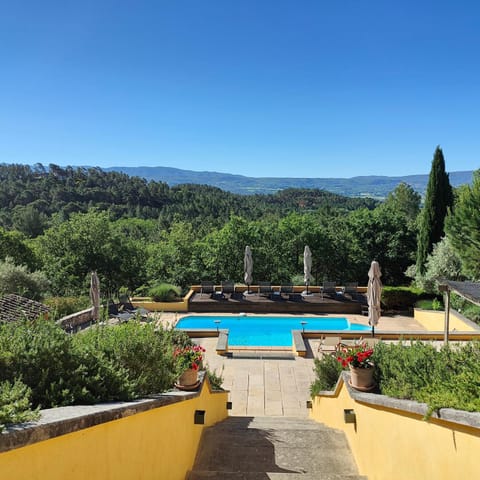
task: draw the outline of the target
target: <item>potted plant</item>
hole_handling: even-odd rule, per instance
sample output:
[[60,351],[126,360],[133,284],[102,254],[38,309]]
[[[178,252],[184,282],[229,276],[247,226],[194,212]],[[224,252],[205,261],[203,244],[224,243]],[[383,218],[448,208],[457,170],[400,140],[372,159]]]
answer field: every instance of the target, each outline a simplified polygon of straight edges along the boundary
[[374,370],[374,366],[371,360],[373,353],[373,348],[368,346],[365,342],[352,346],[340,345],[337,351],[337,360],[341,363],[344,368],[349,367],[350,371],[350,382],[351,386],[359,390],[365,391],[374,388],[373,374]]
[[174,350],[174,358],[176,362],[177,373],[180,375],[176,386],[182,388],[193,388],[197,386],[198,382],[198,370],[203,366],[203,355],[205,351],[203,347],[196,345],[191,345],[184,347],[180,347]]

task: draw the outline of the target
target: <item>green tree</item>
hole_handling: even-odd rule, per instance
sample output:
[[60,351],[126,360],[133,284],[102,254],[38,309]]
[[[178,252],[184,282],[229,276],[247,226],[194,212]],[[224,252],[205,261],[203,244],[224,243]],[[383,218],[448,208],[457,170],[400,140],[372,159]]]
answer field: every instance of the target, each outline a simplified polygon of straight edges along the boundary
[[54,225],[41,236],[35,239],[35,244],[43,264],[43,269],[51,280],[53,293],[60,294],[85,292],[88,287],[88,274],[95,269],[99,274],[102,291],[111,294],[115,293],[121,285],[133,289],[144,281],[144,251],[139,242],[134,241],[117,231],[107,212],[99,212],[91,211],[84,214],[79,213],[73,214],[68,221]]
[[37,261],[33,251],[28,244],[23,234],[17,231],[7,231],[0,227],[0,260],[4,260],[6,257],[10,257],[16,265],[25,265],[30,269],[35,269],[37,266]]
[[480,169],[474,172],[472,186],[466,185],[458,189],[458,198],[455,206],[455,210],[448,215],[445,221],[445,228],[449,239],[453,248],[461,260],[464,274],[470,278],[476,280],[480,279],[480,201]]
[[[275,240],[274,244],[276,251],[273,255],[272,259],[278,257],[280,260],[280,268],[285,272],[282,276],[284,281],[289,280],[292,274],[303,274],[303,254],[305,245],[309,245],[312,252],[312,261],[318,258],[318,252],[317,248],[320,238],[319,225],[314,215],[310,214],[292,213],[279,221],[274,236]],[[315,267],[312,263],[312,273]]]
[[46,214],[40,211],[31,203],[26,206],[16,206],[13,213],[13,224],[15,228],[29,237],[35,237],[42,234],[48,223],[48,218]]
[[416,276],[416,282],[419,287],[428,292],[435,293],[439,293],[437,282],[442,279],[455,280],[462,280],[462,269],[461,260],[457,253],[452,247],[448,235],[434,245],[432,252],[427,258],[425,272],[423,276]]
[[173,224],[168,232],[163,232],[163,236],[157,241],[148,245],[147,250],[147,258],[146,262],[147,280],[148,284],[156,284],[164,282],[180,286],[183,288],[189,287],[191,284],[200,282],[203,272],[203,264],[200,257],[198,246],[198,240],[196,232],[191,224],[187,222],[180,221]]
[[402,284],[406,281],[404,272],[414,259],[416,231],[411,228],[411,223],[402,215],[398,215],[396,210],[387,205],[381,205],[371,212],[365,209],[352,212],[348,217],[348,222],[345,234],[349,240],[347,247],[349,252],[351,277],[364,284],[368,281],[367,274],[372,260],[376,260],[380,263],[382,270],[382,281],[386,284]]
[[236,216],[232,216],[230,220],[219,230],[215,230],[209,234],[203,239],[201,251],[202,260],[205,266],[205,278],[210,278],[217,282],[224,280],[243,281],[243,261],[245,246],[251,245],[254,259],[254,279],[259,280],[263,262],[259,254],[259,236],[258,225],[243,218]]
[[445,161],[441,148],[437,147],[435,151],[426,192],[425,203],[421,215],[419,229],[417,249],[417,272],[422,275],[425,273],[425,263],[435,244],[444,236],[444,223],[448,210],[453,204],[453,194],[448,175],[445,170]]
[[0,295],[7,294],[17,294],[31,299],[38,300],[42,298],[47,291],[50,283],[42,272],[30,272],[25,265],[16,265],[10,257],[6,257],[5,261],[0,261]]
[[386,197],[385,204],[392,207],[398,212],[402,214],[411,221],[415,221],[420,211],[421,195],[417,192],[409,185],[403,182],[402,182]]

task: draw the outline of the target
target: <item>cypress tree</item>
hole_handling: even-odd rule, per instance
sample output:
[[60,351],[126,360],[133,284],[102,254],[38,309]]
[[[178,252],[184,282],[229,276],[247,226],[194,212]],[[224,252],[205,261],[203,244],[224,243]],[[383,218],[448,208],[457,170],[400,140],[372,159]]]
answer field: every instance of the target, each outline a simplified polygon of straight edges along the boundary
[[425,271],[425,265],[427,257],[433,250],[433,245],[439,241],[444,235],[444,222],[448,209],[452,207],[453,203],[453,192],[450,184],[448,175],[445,170],[445,161],[441,148],[437,145],[434,155],[425,197],[424,207],[421,213],[419,228],[417,251],[417,272],[423,275]]
[[468,278],[476,281],[480,280],[480,202],[480,170],[477,170],[474,174],[472,185],[465,185],[459,188],[458,198],[455,204],[455,211],[447,216],[445,220],[445,227],[446,233],[454,250],[462,262],[463,272],[468,276]]

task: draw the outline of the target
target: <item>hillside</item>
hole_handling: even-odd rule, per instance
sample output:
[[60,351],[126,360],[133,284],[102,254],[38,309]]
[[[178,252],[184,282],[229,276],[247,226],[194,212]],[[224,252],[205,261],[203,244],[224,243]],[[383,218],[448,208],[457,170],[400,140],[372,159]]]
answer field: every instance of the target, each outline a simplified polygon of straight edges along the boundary
[[171,186],[164,182],[149,180],[115,171],[107,172],[99,168],[86,168],[60,167],[52,164],[47,167],[38,164],[33,167],[22,165],[4,165],[0,166],[0,226],[9,229],[13,227],[31,236],[39,235],[51,222],[53,217],[68,219],[73,212],[85,212],[92,208],[109,212],[112,218],[131,218],[156,219],[165,226],[180,220],[190,221],[196,225],[222,225],[233,215],[238,215],[253,221],[268,215],[283,216],[293,212],[307,212],[325,208],[334,208],[346,211],[365,207],[370,209],[375,207],[376,202],[369,198],[352,198],[317,189],[286,189],[267,195],[240,195],[212,186],[191,183]]
[[[187,183],[192,184],[204,184],[217,187],[223,190],[240,194],[266,194],[289,188],[310,189],[319,189],[352,197],[370,197],[383,199],[401,182],[407,183],[419,193],[424,195],[428,181],[428,174],[392,177],[384,176],[360,176],[349,178],[300,178],[250,177],[214,172],[203,171],[199,172],[168,167],[110,167],[103,170],[110,171],[122,172],[132,176],[138,176],[148,180],[161,181],[170,185],[174,185]],[[472,171],[450,172],[450,181],[453,187],[472,182]]]

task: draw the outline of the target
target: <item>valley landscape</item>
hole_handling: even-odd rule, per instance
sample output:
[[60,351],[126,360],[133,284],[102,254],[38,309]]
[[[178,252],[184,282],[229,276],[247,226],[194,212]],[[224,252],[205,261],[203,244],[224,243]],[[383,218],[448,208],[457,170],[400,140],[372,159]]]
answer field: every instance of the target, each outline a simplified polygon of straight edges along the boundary
[[[163,181],[170,185],[185,184],[204,184],[214,186],[230,192],[242,194],[261,194],[274,193],[285,188],[319,189],[348,196],[367,197],[383,199],[400,183],[406,183],[423,196],[425,193],[428,181],[428,174],[421,174],[395,177],[385,176],[360,176],[349,178],[309,178],[253,177],[206,171],[195,171],[169,167],[108,167],[103,170],[122,172],[132,176],[142,177],[148,180]],[[472,171],[455,171],[449,173],[450,184],[455,187],[472,182]]]

